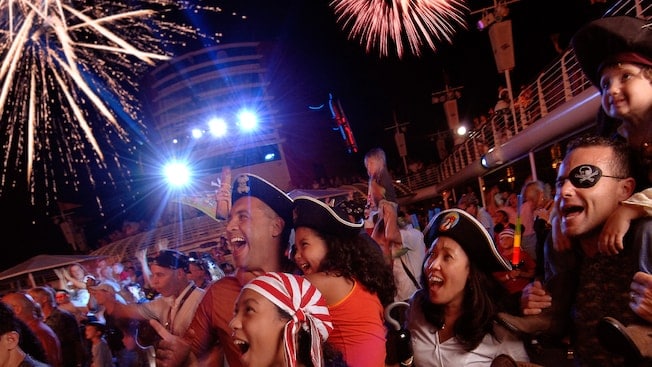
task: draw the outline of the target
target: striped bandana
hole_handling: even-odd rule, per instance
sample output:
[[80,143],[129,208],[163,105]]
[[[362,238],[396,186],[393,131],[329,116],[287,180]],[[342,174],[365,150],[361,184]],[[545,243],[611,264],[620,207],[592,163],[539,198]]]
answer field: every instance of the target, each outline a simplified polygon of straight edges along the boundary
[[323,358],[321,345],[328,337],[333,328],[327,304],[321,293],[307,280],[301,276],[286,273],[274,272],[268,272],[245,285],[243,289],[250,289],[260,294],[291,315],[292,319],[285,326],[284,332],[285,352],[290,367],[296,367],[296,357],[299,327],[309,332],[311,336],[311,357],[315,367],[322,367]]

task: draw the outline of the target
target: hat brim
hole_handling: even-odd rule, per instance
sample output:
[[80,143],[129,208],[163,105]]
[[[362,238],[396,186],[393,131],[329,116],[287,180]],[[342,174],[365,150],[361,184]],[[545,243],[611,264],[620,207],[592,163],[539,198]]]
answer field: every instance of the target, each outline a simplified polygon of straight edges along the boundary
[[163,250],[155,257],[151,257],[147,259],[148,265],[156,265],[174,270],[179,269],[183,269],[185,270],[188,266],[188,257],[182,253],[178,251],[174,250]]
[[456,208],[442,211],[438,213],[433,223],[434,233],[433,240],[439,237],[448,237],[456,241],[463,249],[469,258],[477,267],[486,272],[491,272],[511,270],[513,266],[499,254],[493,238],[479,221],[465,211]]
[[597,19],[589,23],[576,32],[572,38],[571,43],[577,59],[583,71],[595,87],[599,87],[601,67],[605,61],[619,54],[630,52],[637,53],[652,60],[652,31],[645,20],[628,16],[618,16]]
[[292,224],[292,211],[293,201],[287,194],[273,184],[262,178],[253,174],[241,174],[236,177],[232,186],[232,202],[234,203],[241,198],[246,197],[255,197],[262,201],[278,214],[285,221],[285,225],[291,228]]
[[337,214],[335,209],[320,200],[307,196],[301,196],[294,199],[294,227],[308,227],[324,233],[330,233],[347,236],[354,236],[359,235],[364,224],[362,221],[356,223],[349,220],[345,219],[346,213]]

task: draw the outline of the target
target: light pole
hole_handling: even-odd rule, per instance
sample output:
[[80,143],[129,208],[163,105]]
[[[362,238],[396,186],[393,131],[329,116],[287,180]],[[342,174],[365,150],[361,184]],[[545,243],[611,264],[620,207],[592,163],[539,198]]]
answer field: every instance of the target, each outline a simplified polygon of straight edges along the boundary
[[[437,104],[442,103],[444,108],[447,122],[449,129],[455,132],[461,127],[458,112],[457,99],[461,98],[461,91],[463,87],[458,87],[450,88],[447,84],[444,90],[431,93],[431,104]],[[461,134],[453,134],[454,138],[454,145],[457,145],[463,142],[464,138]]]
[[393,129],[395,130],[394,135],[395,142],[400,156],[402,157],[405,175],[408,181],[408,186],[410,185],[409,178],[409,174],[407,162],[406,158],[407,156],[407,147],[404,133],[401,128],[408,126],[409,122],[399,124],[396,115],[396,111],[393,112],[394,126],[386,127],[385,130],[386,131]]
[[518,133],[518,126],[515,107],[513,89],[511,84],[510,71],[515,67],[515,63],[511,20],[504,19],[509,13],[508,4],[514,3],[521,0],[512,0],[508,1],[504,0],[494,0],[494,6],[471,12],[471,14],[482,14],[481,20],[478,23],[478,29],[481,30],[488,28],[488,31],[497,68],[499,73],[504,73],[510,102],[510,108],[514,126],[514,134]]

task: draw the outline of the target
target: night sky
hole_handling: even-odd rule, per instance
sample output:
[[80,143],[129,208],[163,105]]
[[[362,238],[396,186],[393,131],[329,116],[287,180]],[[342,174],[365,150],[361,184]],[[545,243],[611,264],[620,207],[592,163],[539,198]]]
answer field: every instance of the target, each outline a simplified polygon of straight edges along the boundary
[[[479,15],[470,16],[468,30],[459,30],[452,45],[440,44],[436,51],[426,50],[421,57],[406,55],[401,59],[368,54],[355,41],[347,40],[346,34],[335,23],[335,18],[325,0],[240,0],[232,10],[226,4],[222,15],[209,18],[193,19],[195,23],[224,33],[223,42],[257,40],[274,42],[268,67],[272,91],[279,113],[278,120],[289,127],[283,131],[290,164],[305,181],[316,175],[337,176],[364,175],[363,156],[368,149],[379,146],[387,151],[390,168],[402,171],[402,163],[394,144],[392,127],[395,116],[399,124],[407,123],[407,144],[409,157],[427,163],[438,162],[433,141],[427,136],[447,128],[442,106],[431,104],[431,93],[443,90],[448,82],[449,87],[463,86],[462,97],[457,101],[462,122],[485,112],[496,103],[498,86],[504,83],[504,75],[497,72],[487,32],[474,28]],[[593,4],[588,0],[522,0],[510,5],[517,67],[511,72],[512,85],[516,87],[528,82],[557,56],[550,36],[558,33],[560,45],[565,48],[571,35],[584,23],[602,15],[608,4]],[[32,206],[22,189],[0,194],[0,205],[8,210],[0,227],[6,238],[17,238],[18,242],[3,241],[8,255],[0,257],[0,271],[38,253],[65,253],[70,251],[57,227],[38,205]],[[310,108],[326,103],[330,92],[339,98],[358,142],[359,153],[349,154],[334,125],[327,108],[316,111]],[[141,219],[143,212],[135,207],[117,205],[98,219],[92,210],[84,214],[97,226],[118,226],[125,219]],[[472,11],[493,5],[493,1],[472,0],[468,4]],[[233,21],[232,11],[248,16],[247,22]],[[73,199],[79,203],[89,199],[83,192]]]

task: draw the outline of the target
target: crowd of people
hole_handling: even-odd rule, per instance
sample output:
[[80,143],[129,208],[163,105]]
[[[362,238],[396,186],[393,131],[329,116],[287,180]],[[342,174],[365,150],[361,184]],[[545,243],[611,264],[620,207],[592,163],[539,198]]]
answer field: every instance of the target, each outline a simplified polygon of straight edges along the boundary
[[[3,294],[0,303],[0,366],[110,366],[292,366],[537,366],[539,358],[532,344],[562,342],[574,351],[572,364],[579,366],[652,366],[652,214],[649,193],[651,165],[645,148],[652,133],[652,30],[642,19],[614,16],[589,23],[572,38],[582,69],[602,94],[603,131],[570,140],[553,185],[528,179],[519,190],[488,189],[481,201],[472,191],[465,194],[451,208],[445,207],[424,224],[398,203],[382,148],[369,150],[364,161],[370,181],[367,202],[328,202],[306,196],[293,199],[265,178],[252,174],[239,174],[218,198],[226,199],[224,245],[228,249],[232,271],[214,264],[206,254],[186,254],[164,246],[139,253],[135,259],[102,260],[89,270],[77,263],[56,271],[60,282]],[[405,331],[399,339],[391,336],[394,325]],[[400,304],[405,312],[388,313]]]

